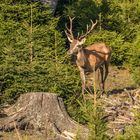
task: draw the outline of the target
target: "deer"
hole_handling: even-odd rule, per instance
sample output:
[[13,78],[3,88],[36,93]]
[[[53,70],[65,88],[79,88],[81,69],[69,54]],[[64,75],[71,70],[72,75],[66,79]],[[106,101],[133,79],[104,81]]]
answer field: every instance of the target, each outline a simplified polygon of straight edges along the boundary
[[98,22],[97,19],[95,23],[91,20],[91,25],[90,27],[87,23],[87,28],[86,33],[79,35],[79,32],[77,37],[74,37],[73,30],[73,26],[72,28],[74,18],[69,17],[70,24],[68,29],[67,23],[66,26],[65,24],[66,28],[65,33],[69,42],[70,42],[70,47],[67,53],[70,55],[75,55],[76,57],[76,63],[78,68],[79,68],[81,80],[82,82],[82,95],[84,95],[86,84],[86,75],[87,73],[91,73],[97,71],[98,68],[101,79],[100,86],[102,92],[102,96],[105,91],[105,82],[107,78],[109,71],[109,65],[111,57],[111,52],[112,52],[111,48],[104,43],[103,42],[99,43],[98,42],[86,47],[83,47],[84,42],[85,43],[87,35],[89,35],[93,29],[94,29]]

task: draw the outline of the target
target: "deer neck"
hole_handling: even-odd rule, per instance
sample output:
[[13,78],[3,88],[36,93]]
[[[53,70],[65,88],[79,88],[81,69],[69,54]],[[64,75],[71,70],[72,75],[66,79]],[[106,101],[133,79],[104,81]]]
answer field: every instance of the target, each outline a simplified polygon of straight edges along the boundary
[[86,61],[86,57],[85,50],[84,48],[80,48],[78,51],[77,56],[77,60],[76,61],[77,65],[81,67],[85,67],[87,59]]

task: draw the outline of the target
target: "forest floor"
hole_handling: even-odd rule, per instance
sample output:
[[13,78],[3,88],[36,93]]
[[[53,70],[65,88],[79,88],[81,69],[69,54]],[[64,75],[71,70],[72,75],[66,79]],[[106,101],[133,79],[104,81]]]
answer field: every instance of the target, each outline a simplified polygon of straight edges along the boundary
[[133,89],[137,86],[136,85],[131,76],[129,70],[123,67],[119,67],[113,66],[111,68],[110,66],[108,78],[106,82],[106,86],[105,86],[108,92],[109,90],[112,93],[118,93],[122,92],[125,88],[129,90]]
[[[106,81],[105,82],[105,90],[107,93],[114,94],[121,93],[125,90],[123,89],[131,90],[136,88],[136,85],[133,79],[132,78],[130,73],[128,69],[123,67],[110,66],[109,69],[109,73]],[[86,79],[90,78],[89,79],[87,83],[87,89],[93,85],[93,80],[92,80],[93,75],[92,74]],[[96,87],[98,91],[100,89],[99,85],[100,87],[99,81],[100,81],[98,76],[99,72],[98,70],[96,73]],[[92,94],[92,91],[91,92]]]
[[[115,95],[118,96],[125,91],[124,90],[124,89],[131,90],[135,89],[136,86],[133,80],[132,79],[128,69],[122,68],[123,67],[119,68],[115,67],[116,66],[111,66],[109,72],[108,78],[106,82],[106,86],[105,86],[107,90],[108,92],[109,90],[109,94],[115,96]],[[17,137],[19,137],[17,132],[9,132],[11,133],[1,132],[0,130],[0,140],[17,140],[21,139]],[[20,140],[33,140],[31,139],[38,140],[42,140],[41,136],[38,135],[36,136],[23,134],[21,137],[23,138]]]

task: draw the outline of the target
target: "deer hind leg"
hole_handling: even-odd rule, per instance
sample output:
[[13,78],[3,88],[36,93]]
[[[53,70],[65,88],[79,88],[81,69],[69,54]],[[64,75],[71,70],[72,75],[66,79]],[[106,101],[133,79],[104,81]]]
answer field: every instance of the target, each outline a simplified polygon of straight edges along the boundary
[[104,82],[104,84],[106,80],[108,75],[109,71],[108,69],[109,65],[108,63],[105,63],[105,71]]
[[[106,64],[105,62],[104,67],[100,68],[101,76],[101,83],[102,95],[105,91],[105,82],[107,78],[109,70],[108,72],[108,68],[109,64],[107,62]],[[104,69],[105,67],[105,71],[104,73]]]
[[106,60],[104,64],[105,68],[105,72],[104,81],[104,84],[106,80],[109,72],[109,64],[111,57],[111,52],[107,57],[106,55]]
[[100,71],[100,75],[101,79],[100,84],[101,92],[103,95],[104,89],[104,69],[102,65],[99,69]]

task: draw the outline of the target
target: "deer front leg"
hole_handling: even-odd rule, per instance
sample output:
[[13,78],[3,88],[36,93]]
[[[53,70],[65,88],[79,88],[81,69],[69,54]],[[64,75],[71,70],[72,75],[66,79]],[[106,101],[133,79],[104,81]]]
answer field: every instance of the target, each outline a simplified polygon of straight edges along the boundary
[[84,69],[79,66],[80,67],[78,67],[80,71],[80,75],[82,82],[82,94],[84,98],[85,83],[85,74]]

